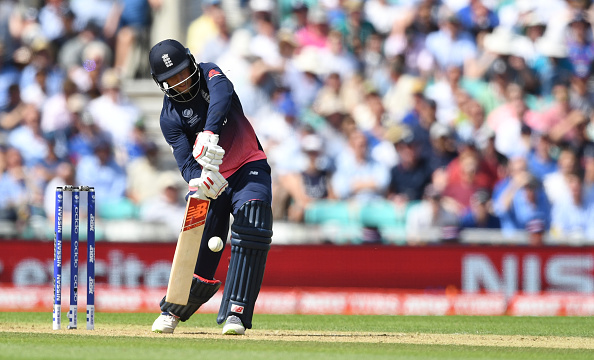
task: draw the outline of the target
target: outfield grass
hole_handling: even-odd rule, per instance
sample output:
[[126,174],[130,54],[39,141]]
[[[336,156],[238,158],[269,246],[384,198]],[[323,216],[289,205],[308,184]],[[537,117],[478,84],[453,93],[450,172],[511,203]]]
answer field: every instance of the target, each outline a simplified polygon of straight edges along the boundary
[[[215,326],[215,314],[198,314],[178,328],[180,335],[154,335],[149,331],[156,314],[96,314],[96,331],[76,330],[51,331],[51,313],[0,313],[0,359],[107,359],[111,360],[172,359],[305,359],[309,360],[326,359],[537,359],[594,359],[594,349],[588,345],[594,343],[594,322],[593,318],[555,317],[486,317],[450,316],[444,317],[422,316],[325,316],[303,315],[255,315],[254,320],[254,331],[250,331],[246,337],[225,337],[218,335],[220,327]],[[518,340],[520,344],[501,342],[496,346],[455,345],[457,337],[496,339],[506,336]],[[587,343],[585,348],[550,348],[546,342],[561,339],[565,341]],[[452,339],[452,344],[432,344],[439,334],[448,334],[445,339]],[[399,336],[404,340],[418,338],[427,342],[422,344],[400,343]],[[532,347],[531,342],[536,341],[545,336],[542,347]],[[349,334],[360,334],[354,342]],[[80,317],[80,325],[84,327],[84,317]],[[124,332],[131,328],[133,332]]]

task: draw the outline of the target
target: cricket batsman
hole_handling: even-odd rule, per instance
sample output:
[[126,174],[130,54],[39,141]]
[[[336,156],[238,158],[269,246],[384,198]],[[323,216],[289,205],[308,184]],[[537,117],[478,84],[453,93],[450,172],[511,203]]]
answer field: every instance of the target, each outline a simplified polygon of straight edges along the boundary
[[[160,120],[160,127],[167,142],[170,146],[182,175],[189,185],[189,196],[198,190],[211,200],[195,267],[187,305],[180,305],[167,302],[165,296],[160,304],[161,314],[152,325],[152,331],[159,333],[172,333],[180,321],[186,321],[217,292],[221,285],[220,281],[213,278],[220,261],[222,251],[214,252],[207,245],[208,239],[217,236],[226,241],[231,224],[231,257],[222,299],[217,319],[218,324],[224,323],[223,334],[232,335],[242,335],[251,328],[254,308],[262,283],[267,255],[272,240],[271,181],[271,170],[264,152],[250,123],[243,113],[242,105],[231,82],[215,63],[197,63],[190,51],[177,41],[169,39],[155,44],[150,51],[149,58],[152,77],[165,95]],[[234,216],[230,225],[230,214]]]

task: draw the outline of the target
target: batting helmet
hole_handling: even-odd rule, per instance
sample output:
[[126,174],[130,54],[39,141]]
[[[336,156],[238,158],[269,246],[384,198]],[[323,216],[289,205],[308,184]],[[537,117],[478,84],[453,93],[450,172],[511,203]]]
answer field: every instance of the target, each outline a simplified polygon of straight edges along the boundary
[[[186,102],[191,100],[198,94],[200,86],[200,73],[196,62],[189,49],[185,48],[182,44],[175,40],[169,39],[160,42],[153,46],[149,53],[149,60],[152,78],[166,95],[172,99],[179,102]],[[190,70],[190,76],[175,84],[168,84],[166,80],[187,68]],[[191,79],[191,84],[188,88],[182,92],[174,91],[174,87],[187,81]]]

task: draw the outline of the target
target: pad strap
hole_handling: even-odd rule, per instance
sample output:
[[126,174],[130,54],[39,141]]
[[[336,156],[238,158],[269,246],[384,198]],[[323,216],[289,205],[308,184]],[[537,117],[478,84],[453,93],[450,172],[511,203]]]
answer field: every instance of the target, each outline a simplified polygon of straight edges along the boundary
[[161,310],[177,317],[183,322],[189,319],[199,308],[202,305],[215,295],[222,283],[218,280],[211,280],[205,279],[197,275],[194,275],[187,304],[185,305],[174,304],[165,301],[166,297],[165,295],[160,303]]

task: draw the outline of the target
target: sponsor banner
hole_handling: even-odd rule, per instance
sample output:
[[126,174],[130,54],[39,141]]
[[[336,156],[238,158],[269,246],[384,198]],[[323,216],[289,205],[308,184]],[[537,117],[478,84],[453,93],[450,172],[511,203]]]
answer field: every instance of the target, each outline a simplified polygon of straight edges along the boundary
[[[312,288],[304,289],[292,289],[262,288],[255,311],[262,314],[375,315],[470,315],[557,316],[594,316],[594,297],[580,294],[536,295],[516,295],[511,298],[508,306],[504,295],[482,294],[424,294],[408,292],[378,290],[340,289],[333,291]],[[97,288],[96,301],[96,312],[159,312],[158,303],[166,292],[165,288],[152,289],[140,288],[113,288],[101,286]],[[0,290],[0,312],[29,311],[52,311],[52,289],[45,287],[24,287],[2,286]],[[223,291],[219,291],[213,298],[201,307],[200,313],[218,313]],[[69,294],[65,291],[63,295],[63,313],[68,312]],[[79,307],[86,304],[86,294],[79,294]]]
[[[594,246],[581,247],[475,246],[454,245],[432,246],[387,246],[273,245],[269,253],[263,287],[315,288],[408,289],[430,292],[450,290],[473,294],[477,293],[504,294],[509,297],[517,293],[532,294],[568,292],[594,295]],[[172,259],[175,251],[175,243],[124,243],[102,242],[96,245],[96,284],[110,287],[135,288],[159,288],[167,286]],[[53,277],[53,241],[18,241],[0,241],[0,285],[33,286],[51,285]],[[215,278],[225,280],[230,258],[230,246],[224,249]],[[80,287],[86,286],[86,246],[80,245],[79,266]],[[62,278],[67,282],[69,278],[70,244],[64,240]],[[366,307],[359,297],[359,305],[345,305],[345,294],[327,299],[338,312],[345,306]],[[318,310],[317,299],[306,299],[313,314]],[[436,312],[444,312],[438,305],[426,305]],[[470,312],[475,311],[462,303],[458,307]],[[414,312],[417,305],[403,304]]]
[[561,315],[572,316],[590,316],[594,315],[594,296],[579,294],[544,294],[540,295],[516,295],[510,301],[507,314],[517,316],[557,316]]

